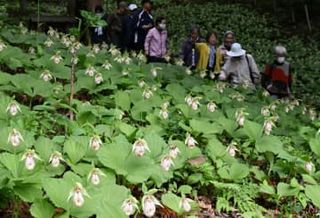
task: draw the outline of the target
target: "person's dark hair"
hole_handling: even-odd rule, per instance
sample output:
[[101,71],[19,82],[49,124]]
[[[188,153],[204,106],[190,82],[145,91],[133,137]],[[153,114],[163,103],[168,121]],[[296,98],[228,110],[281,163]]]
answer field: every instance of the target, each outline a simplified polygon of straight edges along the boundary
[[152,5],[153,4],[151,0],[142,0],[141,3],[142,6],[147,3],[150,3]]
[[194,25],[190,27],[189,32],[190,36],[194,31],[197,31],[199,36],[201,35],[200,28],[200,27]]
[[218,33],[215,31],[209,31],[206,36],[206,41],[209,42],[210,37],[213,35],[215,35],[216,39],[218,39]]
[[157,26],[164,20],[166,20],[165,17],[158,17],[155,21],[155,26]]
[[101,5],[97,5],[95,8],[95,13],[100,13],[104,11],[103,7]]
[[122,1],[118,3],[118,9],[125,8],[127,8],[127,3],[123,1]]

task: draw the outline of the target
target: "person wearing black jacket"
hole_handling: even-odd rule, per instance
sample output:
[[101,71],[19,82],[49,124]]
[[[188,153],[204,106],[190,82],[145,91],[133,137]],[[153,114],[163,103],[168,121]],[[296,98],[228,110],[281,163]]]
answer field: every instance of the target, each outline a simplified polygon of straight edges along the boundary
[[143,51],[144,47],[144,43],[148,32],[150,29],[154,27],[154,21],[152,15],[151,16],[152,2],[149,0],[142,0],[142,10],[138,10],[134,15],[134,22],[133,20],[134,25],[133,40],[134,50],[138,52]]

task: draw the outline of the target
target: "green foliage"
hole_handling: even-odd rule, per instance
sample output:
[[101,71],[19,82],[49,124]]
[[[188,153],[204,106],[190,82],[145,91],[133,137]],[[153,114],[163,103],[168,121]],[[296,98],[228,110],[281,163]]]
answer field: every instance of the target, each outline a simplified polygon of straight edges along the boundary
[[[146,65],[139,56],[120,55],[115,49],[80,47],[76,54],[79,59],[76,68],[74,100],[69,103],[71,62],[70,46],[75,46],[72,37],[66,35],[52,36],[30,33],[21,36],[18,27],[0,32],[5,47],[0,52],[0,62],[7,73],[0,73],[0,189],[11,191],[17,197],[31,206],[30,211],[34,217],[50,217],[59,209],[61,217],[126,217],[121,205],[134,196],[141,203],[150,195],[160,200],[162,204],[179,215],[199,216],[196,201],[190,201],[190,213],[181,206],[181,200],[197,199],[198,196],[205,195],[210,198],[218,211],[225,212],[239,211],[244,217],[267,216],[267,210],[280,209],[285,214],[294,213],[293,205],[297,201],[303,210],[311,203],[319,207],[318,192],[320,177],[319,169],[318,132],[319,124],[312,113],[305,114],[304,105],[300,105],[295,101],[274,101],[260,90],[252,91],[241,87],[234,89],[223,83],[203,79],[197,74],[187,75],[184,67],[168,64],[156,65]],[[270,134],[265,131],[264,122],[271,118],[260,113],[262,107],[267,107],[277,120]],[[11,54],[15,50],[19,56],[19,65],[11,65],[10,58],[3,54]],[[246,116],[243,126],[238,123],[235,114],[240,108]],[[188,95],[199,102],[196,109],[187,104],[185,99]],[[217,106],[216,111],[209,111],[206,105],[213,101]],[[30,46],[38,46],[37,52],[29,54]],[[60,63],[53,62],[56,55],[61,56]],[[90,67],[94,67],[93,77],[89,76]],[[75,115],[74,120],[68,119],[71,112]],[[157,77],[152,76],[152,70],[157,70]],[[98,81],[96,76],[101,74],[103,81]],[[83,199],[75,199],[80,191]],[[29,40],[19,41],[16,35]],[[43,77],[50,71],[51,79]],[[54,43],[48,47],[47,38]],[[66,40],[70,40],[71,45],[66,47]],[[238,99],[232,98],[235,94],[242,97]],[[137,149],[142,143],[144,150]],[[142,205],[138,203],[139,213]],[[19,108],[15,111],[12,104]],[[168,118],[162,114],[168,112]]]

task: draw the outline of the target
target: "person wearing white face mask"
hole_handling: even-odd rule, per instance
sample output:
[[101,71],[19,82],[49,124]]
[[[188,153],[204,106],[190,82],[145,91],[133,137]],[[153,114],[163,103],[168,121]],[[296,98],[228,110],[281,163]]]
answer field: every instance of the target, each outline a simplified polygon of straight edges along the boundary
[[266,65],[264,73],[262,76],[262,82],[261,80],[262,85],[271,95],[272,96],[277,99],[281,98],[285,98],[292,97],[291,84],[292,86],[292,72],[291,65],[286,61],[287,51],[285,47],[279,45],[274,48],[274,52],[275,58],[274,62]]
[[161,18],[156,19],[156,26],[149,31],[146,38],[144,46],[145,50],[145,54],[147,57],[149,63],[152,62],[160,62],[164,63],[166,62],[164,57],[166,56],[168,50],[167,47],[167,40],[168,42],[167,36],[166,25],[166,21],[163,17],[159,17]]

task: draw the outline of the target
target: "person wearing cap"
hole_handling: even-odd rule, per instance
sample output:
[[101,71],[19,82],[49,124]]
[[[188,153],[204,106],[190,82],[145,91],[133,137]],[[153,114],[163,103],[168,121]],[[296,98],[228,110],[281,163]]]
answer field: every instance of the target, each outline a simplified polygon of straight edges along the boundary
[[134,29],[134,16],[138,8],[136,4],[129,4],[128,8],[128,12],[126,16],[125,16],[123,32],[125,42],[124,40],[124,42],[125,50],[130,51],[132,51],[134,48],[133,42],[134,40],[134,33],[133,35]]
[[253,88],[259,83],[260,77],[259,71],[255,61],[251,54],[246,54],[246,51],[242,49],[241,45],[239,43],[235,43],[231,45],[231,50],[226,53],[230,57],[222,68],[221,72],[218,79],[225,81],[226,80],[230,80],[232,85],[236,86],[241,85],[246,85]]
[[152,14],[151,16],[152,5],[152,1],[148,0],[142,0],[141,5],[142,3],[142,10],[138,10],[136,14],[135,12],[134,19],[134,35],[133,42],[135,49],[136,53],[144,50],[144,45],[147,34],[150,29],[154,27],[154,22]]
[[111,14],[108,19],[108,34],[110,43],[118,48],[122,50],[124,49],[124,43],[125,39],[124,34],[124,26],[125,18],[127,10],[127,4],[123,1],[118,4],[118,7],[115,13]]
[[183,60],[185,66],[189,67],[192,69],[196,69],[196,67],[198,63],[199,57],[199,53],[197,49],[196,48],[196,43],[206,42],[201,38],[200,34],[200,30],[199,27],[195,26],[192,26],[190,29],[190,34],[188,38],[184,41],[181,47],[180,53],[180,57],[182,61]]
[[167,36],[166,25],[166,21],[164,17],[161,17],[157,18],[155,24],[157,25],[149,31],[146,38],[144,46],[145,48],[145,55],[147,56],[148,62],[148,63],[153,62],[160,62],[164,63],[166,62],[164,57],[167,53]]
[[274,48],[274,55],[275,59],[272,64],[268,64],[266,65],[264,73],[262,74],[262,78],[261,82],[263,87],[275,98],[279,99],[280,98],[284,98],[291,97],[292,75],[292,69],[290,63],[286,61],[287,51],[285,47],[280,45]]
[[231,50],[231,47],[234,42],[235,44],[235,33],[231,31],[227,31],[226,33],[225,31],[223,43],[218,49],[221,56],[220,61],[221,61],[220,66],[222,67],[227,61],[229,57],[227,54],[227,52]]

